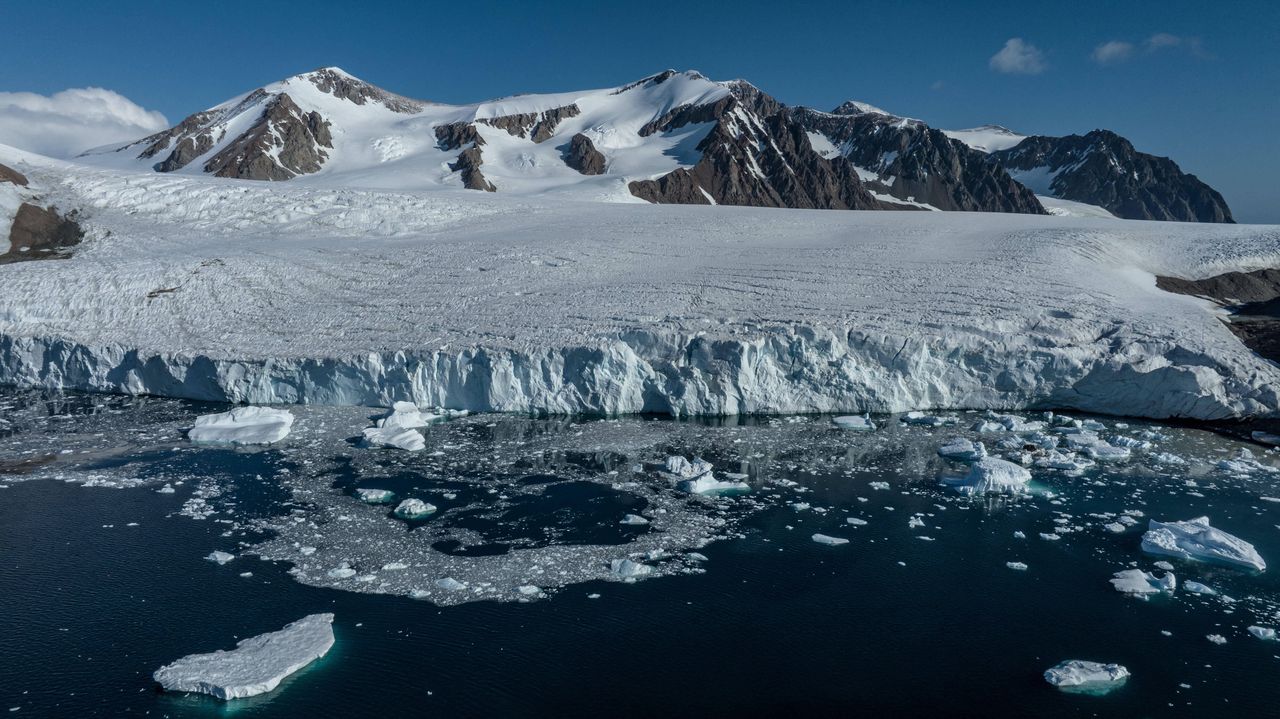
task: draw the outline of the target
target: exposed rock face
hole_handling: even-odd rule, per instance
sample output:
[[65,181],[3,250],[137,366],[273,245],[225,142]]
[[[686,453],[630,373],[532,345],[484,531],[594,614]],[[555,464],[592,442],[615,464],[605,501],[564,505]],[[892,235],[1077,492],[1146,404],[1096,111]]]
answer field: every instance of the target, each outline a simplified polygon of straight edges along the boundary
[[425,104],[387,91],[353,77],[335,68],[329,67],[318,69],[303,76],[310,81],[321,91],[362,106],[370,102],[381,104],[394,112],[410,114],[421,111]]
[[0,163],[0,182],[7,182],[25,188],[28,184],[27,178],[21,173],[14,169]]
[[1012,148],[992,153],[989,158],[1015,174],[1035,172],[1050,174],[1047,192],[1063,199],[1101,206],[1120,218],[1133,219],[1209,222],[1233,222],[1229,208],[1221,195],[1193,175],[1185,173],[1170,159],[1138,152],[1128,140],[1110,131],[1095,130],[1087,134],[1061,137],[1032,136]]
[[862,103],[845,102],[831,114],[798,107],[791,116],[808,131],[822,133],[841,154],[861,170],[860,175],[870,189],[906,201],[924,203],[942,210],[1001,212],[1041,214],[1045,211],[1033,193],[1010,177],[1003,169],[988,162],[987,157],[921,122],[889,115]]
[[606,169],[606,158],[595,146],[591,139],[582,133],[577,133],[571,139],[565,155],[565,161],[568,166],[585,175],[597,175],[604,174]]
[[55,258],[65,256],[65,250],[80,243],[84,234],[79,224],[72,218],[63,216],[54,208],[45,208],[29,203],[24,203],[19,206],[9,231],[10,246],[5,254],[0,255],[0,264],[14,262]]
[[[814,151],[803,129],[782,112],[762,118],[733,93],[712,104],[679,106],[641,128],[640,135],[671,131],[691,123],[716,123],[697,147],[703,156],[693,168],[681,168],[656,179],[629,183],[629,191],[638,197],[656,203],[745,205],[749,206],[827,209],[885,209],[861,184],[853,167],[841,157],[829,161]],[[765,108],[772,106],[752,87],[746,102]]]
[[582,114],[576,103],[541,112],[517,114],[476,120],[487,125],[506,130],[512,136],[530,139],[537,144],[550,138],[561,121]]
[[281,93],[268,103],[258,121],[249,129],[206,162],[203,170],[219,177],[260,180],[286,180],[301,174],[313,173],[319,170],[327,155],[322,148],[333,148],[329,122],[314,111],[305,114],[286,93]]
[[451,170],[459,172],[465,188],[492,192],[498,189],[484,177],[480,169],[483,160],[481,146],[486,143],[473,124],[460,122],[446,125],[436,126],[435,131],[438,145],[444,150],[456,150],[471,145],[460,153],[455,161],[449,165]]
[[1207,298],[1233,311],[1226,324],[1243,343],[1259,355],[1275,362],[1280,362],[1280,269],[1264,269],[1250,273],[1232,272],[1199,280],[1157,276],[1156,287],[1171,292]]

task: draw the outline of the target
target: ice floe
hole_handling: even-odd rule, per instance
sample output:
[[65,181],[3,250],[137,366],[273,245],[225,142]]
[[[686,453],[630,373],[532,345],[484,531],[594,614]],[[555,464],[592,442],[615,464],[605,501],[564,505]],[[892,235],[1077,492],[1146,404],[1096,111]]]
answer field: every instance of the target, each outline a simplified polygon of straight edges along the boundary
[[1126,667],[1113,663],[1107,664],[1082,660],[1066,660],[1045,671],[1044,678],[1050,684],[1061,689],[1082,689],[1095,688],[1100,691],[1107,691],[1126,681],[1130,674]]
[[206,560],[220,565],[227,564],[235,559],[235,555],[230,553],[218,550],[215,550],[205,557]]
[[1144,572],[1140,569],[1130,569],[1116,572],[1110,581],[1116,590],[1128,595],[1145,599],[1152,595],[1163,593],[1171,594],[1176,590],[1177,582],[1175,575],[1169,572],[1157,578],[1153,573]]
[[239,641],[234,650],[189,655],[158,669],[152,677],[167,691],[203,693],[225,700],[252,696],[272,691],[285,678],[326,654],[335,641],[332,629],[333,614],[311,614],[287,625],[283,629]]
[[1166,522],[1150,521],[1148,530],[1142,538],[1142,550],[1151,554],[1164,555],[1193,560],[1222,563],[1262,571],[1266,568],[1266,563],[1251,544],[1235,536],[1212,527],[1208,517],[1199,517],[1188,521]]
[[872,431],[876,429],[875,423],[870,419],[869,415],[860,416],[852,415],[847,416],[838,416],[833,418],[832,422],[839,428],[844,430],[861,431]]
[[996,494],[1018,494],[1028,492],[1027,484],[1031,478],[1030,472],[1018,465],[1002,459],[991,457],[984,457],[974,462],[964,478],[947,480],[958,492],[973,495]]
[[402,518],[411,520],[425,517],[437,511],[437,507],[420,499],[414,498],[410,498],[402,501],[394,510],[394,514]]
[[287,410],[253,406],[235,408],[226,412],[200,416],[188,433],[188,438],[193,442],[200,443],[255,444],[269,444],[281,441],[289,434],[294,420],[294,415]]
[[357,488],[355,491],[357,497],[360,501],[371,504],[382,504],[389,503],[394,500],[395,495],[393,491],[384,489],[370,488]]
[[849,543],[848,539],[826,535],[819,533],[812,534],[811,540],[816,543],[832,546],[844,545]]

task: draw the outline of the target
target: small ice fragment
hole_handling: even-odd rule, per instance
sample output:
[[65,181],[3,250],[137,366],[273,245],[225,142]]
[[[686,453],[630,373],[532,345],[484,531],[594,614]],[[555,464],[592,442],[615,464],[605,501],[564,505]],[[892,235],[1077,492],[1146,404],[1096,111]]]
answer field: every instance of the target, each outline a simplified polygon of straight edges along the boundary
[[1176,577],[1171,573],[1167,573],[1158,578],[1153,574],[1145,572],[1140,569],[1129,569],[1116,572],[1110,581],[1116,590],[1127,595],[1145,599],[1149,596],[1163,592],[1172,594],[1176,588]]
[[1018,571],[1025,571],[1028,569],[1028,565],[1024,563],[1020,562],[1006,562],[1007,568]]
[[224,565],[229,562],[235,559],[235,555],[222,551],[215,550],[205,557],[206,560],[220,565]]
[[636,562],[628,558],[611,560],[610,565],[610,571],[614,576],[625,579],[630,578],[638,578],[650,575],[656,571],[654,567],[642,563]]
[[380,504],[392,502],[395,496],[393,491],[383,489],[363,488],[357,488],[355,491],[358,499],[363,502],[371,504]]
[[531,597],[540,595],[543,593],[541,589],[534,585],[522,585],[517,587],[516,591],[523,596]]
[[189,440],[196,443],[270,444],[282,440],[289,434],[294,420],[293,414],[286,410],[254,406],[242,406],[223,413],[199,416],[188,433]]
[[456,591],[465,589],[467,585],[451,577],[446,577],[436,580],[435,584],[438,588],[450,591]]
[[395,515],[405,519],[419,519],[427,516],[437,511],[437,508],[433,505],[416,498],[409,498],[401,502],[394,511]]
[[1118,522],[1104,524],[1104,528],[1109,532],[1119,534],[1125,532],[1127,528],[1125,524]]
[[1183,583],[1183,588],[1187,591],[1196,594],[1200,594],[1208,596],[1213,596],[1218,594],[1217,591],[1199,582],[1188,580]]
[[819,533],[816,533],[811,536],[812,541],[817,543],[831,546],[835,546],[847,544],[850,540],[843,538],[830,536]]
[[1223,635],[1217,634],[1210,634],[1206,635],[1206,639],[1211,642],[1218,645],[1222,645],[1227,643],[1227,639]]
[[880,481],[873,481],[868,484],[874,490],[887,490],[891,487],[888,482]]
[[286,677],[326,654],[335,641],[332,629],[333,613],[309,615],[278,630],[239,641],[233,650],[186,656],[157,670],[152,677],[166,690],[205,693],[222,700],[252,696],[272,691]]
[[618,524],[637,526],[640,525],[646,525],[650,523],[648,519],[642,516],[628,513],[624,517]]
[[846,519],[847,524],[858,526],[864,526],[868,524],[866,520],[859,518],[854,517],[850,517]]
[[1270,628],[1258,626],[1251,626],[1247,628],[1248,633],[1257,638],[1266,641],[1273,641],[1277,640],[1277,633],[1274,628]]
[[166,484],[159,488],[155,490],[156,493],[167,494],[172,494],[176,491],[174,487],[170,484],[166,483]]
[[337,567],[328,571],[327,576],[334,579],[347,579],[355,576],[357,572],[351,567],[349,563],[344,561]]
[[840,416],[833,418],[832,422],[839,428],[844,430],[863,431],[872,431],[876,429],[876,425],[867,415],[862,416]]
[[910,517],[908,524],[908,528],[916,528],[925,526],[925,522],[921,518],[917,517]]

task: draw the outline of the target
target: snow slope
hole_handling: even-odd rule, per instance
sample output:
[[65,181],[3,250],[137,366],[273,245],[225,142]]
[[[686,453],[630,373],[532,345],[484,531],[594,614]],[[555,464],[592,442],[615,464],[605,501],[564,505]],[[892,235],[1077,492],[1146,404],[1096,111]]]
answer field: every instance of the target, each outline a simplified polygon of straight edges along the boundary
[[1028,137],[998,125],[984,125],[976,128],[961,130],[941,130],[945,135],[981,152],[989,153],[1014,147]]
[[0,147],[0,161],[29,174],[63,207],[83,207],[87,241],[72,259],[0,267],[0,382],[246,402],[340,403],[385,406],[397,400],[464,409],[500,411],[718,413],[1053,407],[1132,415],[1211,418],[1276,412],[1280,369],[1244,348],[1203,301],[1156,290],[1153,273],[1195,277],[1280,263],[1280,227],[1216,226],[1001,214],[836,212],[595,203],[464,191],[396,192],[324,187],[320,182],[267,183],[86,168]]
[[[320,89],[316,80],[327,74],[365,84],[338,68],[324,68],[267,85],[206,110],[208,132],[217,139],[208,150],[170,174],[200,176],[206,161],[217,155],[254,124],[275,97],[285,93],[304,113],[313,111],[332,124],[332,148],[320,148],[327,156],[318,172],[300,175],[290,182],[372,189],[416,190],[462,188],[460,174],[448,166],[457,159],[458,149],[443,150],[433,129],[457,123],[473,123],[484,141],[482,167],[485,177],[505,193],[567,193],[581,198],[641,202],[625,189],[628,180],[653,178],[697,162],[696,144],[708,133],[711,123],[693,123],[674,132],[640,136],[640,128],[680,105],[712,103],[729,94],[727,86],[692,72],[674,73],[662,82],[639,82],[623,87],[563,93],[522,95],[466,105],[428,103],[392,96],[399,111],[375,100],[358,104]],[[560,120],[549,138],[539,142],[487,124],[485,120],[550,111],[575,105],[580,114]],[[147,142],[139,141],[126,146],[99,148],[79,158],[84,163],[123,170],[148,170],[176,145],[173,141],[152,157],[139,157]],[[587,177],[566,165],[563,156],[571,137],[583,132],[607,158],[608,174]]]

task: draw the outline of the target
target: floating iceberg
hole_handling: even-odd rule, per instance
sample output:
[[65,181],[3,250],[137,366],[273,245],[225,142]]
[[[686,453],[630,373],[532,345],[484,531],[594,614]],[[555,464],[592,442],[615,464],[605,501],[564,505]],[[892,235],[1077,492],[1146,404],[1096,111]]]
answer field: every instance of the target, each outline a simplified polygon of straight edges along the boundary
[[1139,569],[1129,569],[1115,573],[1110,581],[1116,590],[1128,595],[1145,599],[1152,595],[1162,593],[1172,593],[1176,590],[1177,582],[1174,573],[1167,573],[1158,578],[1152,573],[1145,572]]
[[935,427],[954,424],[958,421],[955,417],[948,417],[931,415],[918,411],[911,411],[904,415],[900,420],[905,424],[918,426]]
[[699,457],[691,461],[680,455],[672,455],[666,459],[663,472],[673,478],[678,479],[694,479],[712,473],[712,465]]
[[1062,470],[1070,472],[1079,472],[1094,467],[1096,463],[1091,460],[1063,453],[1056,450],[1050,450],[1043,456],[1035,460],[1034,464],[1038,467]]
[[1024,563],[1020,562],[1011,561],[1006,563],[1006,567],[1013,570],[1018,571],[1028,571],[1028,565]]
[[358,499],[363,502],[371,504],[381,504],[390,503],[394,498],[394,492],[389,490],[372,488],[357,488],[355,491]]
[[372,446],[402,449],[408,451],[420,451],[425,449],[425,439],[422,434],[414,429],[391,426],[382,426],[363,429],[363,437],[366,443]]
[[1199,594],[1210,596],[1214,596],[1218,594],[1217,591],[1199,582],[1188,580],[1183,583],[1183,588],[1190,593]]
[[1130,674],[1124,666],[1117,664],[1109,664],[1080,660],[1064,661],[1045,671],[1044,678],[1049,684],[1062,689],[1092,689],[1100,693],[1114,688],[1126,681]]
[[221,565],[223,565],[235,559],[235,555],[222,551],[215,550],[205,557],[206,560]]
[[335,641],[332,629],[333,613],[309,615],[276,631],[241,640],[234,650],[192,655],[180,659],[157,670],[152,677],[166,690],[205,693],[223,700],[252,696],[272,691],[286,677],[326,654]]
[[187,434],[190,441],[198,443],[264,444],[270,444],[284,439],[290,432],[295,417],[287,410],[253,406],[235,407],[227,412],[200,416]]
[[1200,517],[1186,521],[1165,523],[1151,520],[1148,531],[1143,536],[1141,547],[1147,553],[1202,561],[1217,562],[1263,571],[1267,566],[1251,544],[1239,538],[1210,526],[1209,517]]
[[939,456],[962,461],[975,461],[988,455],[982,442],[977,442],[957,437],[949,441],[937,450]]
[[863,431],[873,431],[877,428],[875,424],[867,415],[859,416],[849,415],[851,416],[836,416],[832,421],[837,427],[844,430]]
[[1277,634],[1276,629],[1258,626],[1251,626],[1247,628],[1248,633],[1257,638],[1266,641],[1273,641],[1277,640]]
[[650,524],[649,520],[642,516],[634,514],[626,514],[622,520],[618,523],[625,525],[637,526]]
[[395,509],[394,514],[405,519],[419,519],[427,516],[437,511],[437,507],[422,500],[415,498],[410,498],[402,501]]
[[821,544],[832,546],[844,545],[849,543],[848,539],[830,536],[819,533],[816,533],[811,536],[812,541]]
[[679,489],[688,493],[705,495],[711,494],[748,492],[751,488],[748,484],[738,481],[719,480],[709,473],[697,479],[680,481],[678,485]]
[[442,416],[429,412],[424,412],[411,402],[394,402],[387,416],[378,420],[375,425],[380,428],[395,429],[414,429],[427,426],[442,419]]
[[1028,492],[1027,483],[1031,478],[1031,474],[1023,467],[1002,459],[991,457],[985,457],[972,464],[968,473],[964,478],[949,482],[961,493],[972,495],[995,494],[1016,494]]
[[653,574],[655,571],[654,567],[638,562],[636,562],[628,558],[611,560],[610,565],[610,572],[616,577],[624,579],[635,579]]
[[1114,446],[1105,442],[1099,441],[1098,443],[1092,444],[1085,448],[1086,454],[1092,459],[1096,461],[1121,461],[1129,459],[1131,455],[1131,450],[1127,447],[1120,447]]

